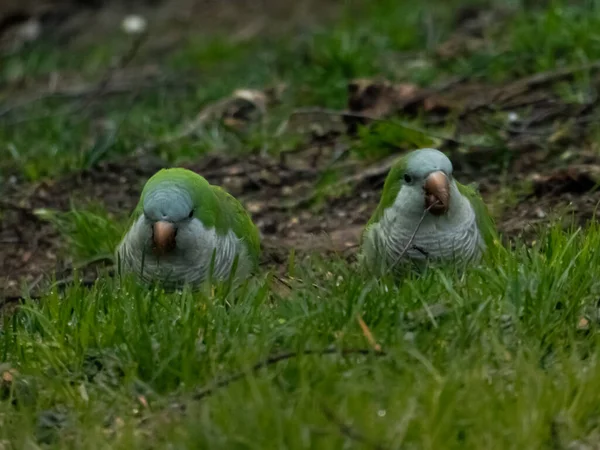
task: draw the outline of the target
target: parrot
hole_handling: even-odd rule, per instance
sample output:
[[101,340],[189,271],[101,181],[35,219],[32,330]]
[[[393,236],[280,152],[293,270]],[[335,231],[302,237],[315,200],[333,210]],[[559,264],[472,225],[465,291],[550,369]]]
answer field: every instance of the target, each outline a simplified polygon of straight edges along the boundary
[[116,250],[116,256],[119,272],[123,274],[133,272],[144,285],[160,284],[167,290],[174,290],[189,284],[194,290],[208,280],[212,273],[212,280],[222,280],[231,276],[234,268],[233,279],[247,279],[258,266],[261,251],[259,231],[249,215],[240,202],[220,187],[211,184],[199,174],[183,168],[160,169],[145,183],[138,203],[131,216],[129,226]]
[[484,202],[475,188],[461,184],[453,178],[453,166],[449,158],[437,149],[423,148],[409,152],[397,160],[387,175],[379,204],[362,232],[358,259],[367,270],[380,275],[390,272],[400,273],[407,263],[417,268],[422,268],[430,261],[447,261],[468,263],[480,260],[487,248],[497,242],[495,224]]

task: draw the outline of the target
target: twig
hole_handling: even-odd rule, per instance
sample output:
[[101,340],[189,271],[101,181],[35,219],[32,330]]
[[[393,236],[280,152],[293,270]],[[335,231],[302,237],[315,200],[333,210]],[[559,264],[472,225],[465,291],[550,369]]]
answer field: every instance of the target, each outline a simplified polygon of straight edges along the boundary
[[7,210],[12,210],[20,213],[24,215],[29,219],[36,222],[40,222],[42,220],[34,213],[32,208],[27,207],[19,205],[9,200],[4,199],[0,199],[0,210],[4,209]]
[[56,95],[55,93],[42,93],[15,103],[11,105],[9,105],[4,108],[0,110],[0,117],[8,114],[17,109],[30,105],[34,103]]
[[427,208],[424,211],[412,234],[403,250],[400,253],[393,263],[386,271],[385,274],[390,273],[393,269],[400,261],[404,256],[408,250],[414,240],[419,229],[426,216],[432,207],[436,205],[440,201],[436,201]]
[[369,343],[373,348],[375,351],[380,352],[382,351],[381,347],[376,341],[371,331],[362,318],[360,314],[357,315],[357,320],[360,326],[365,337]]
[[274,275],[274,279],[279,282],[284,286],[291,290],[293,289],[293,288],[290,283],[289,283],[286,281],[281,277],[277,275]]
[[[106,92],[116,72],[125,68],[133,59],[147,36],[147,34],[141,34],[133,40],[132,44],[124,54],[119,58],[117,62],[110,67],[99,82],[91,88],[77,89],[70,89],[64,92],[51,92],[38,94],[34,97],[9,106],[0,111],[0,117],[4,116],[15,110],[42,100],[56,96],[74,97],[87,96],[82,105],[68,107],[59,114],[64,115],[71,115],[76,114],[84,110]],[[56,115],[58,112],[52,112],[33,117],[20,118],[10,121],[9,125],[13,125],[34,120],[42,120]],[[133,85],[121,86],[117,85],[111,89],[117,91],[119,89],[129,92],[132,88],[139,89],[141,85]]]
[[96,88],[87,98],[85,102],[77,108],[74,108],[73,113],[79,112],[85,109],[101,96],[114,76],[116,71],[124,69],[134,58],[138,52],[140,47],[147,37],[147,33],[142,33],[134,38],[131,45],[127,51],[120,57],[116,63],[109,68],[102,79],[101,79]]
[[326,348],[327,349],[315,350],[309,349],[301,351],[295,351],[283,353],[269,357],[253,365],[249,371],[242,371],[213,382],[211,385],[201,389],[191,397],[195,400],[200,400],[213,394],[218,390],[225,387],[249,374],[258,372],[259,370],[286,360],[292,359],[302,355],[316,355],[320,356],[324,355],[337,354],[344,356],[354,354],[381,356],[387,355],[382,351],[375,351],[371,349],[353,348],[346,349]]
[[308,108],[299,108],[293,111],[292,112],[287,120],[296,115],[322,114],[332,116],[336,116],[348,118],[356,118],[383,123],[387,123],[428,136],[443,140],[450,143],[468,146],[473,146],[470,144],[462,142],[450,137],[437,134],[415,126],[409,125],[403,122],[393,121],[386,118],[380,118],[365,114],[353,112],[314,107],[310,107]]
[[595,61],[581,66],[565,68],[557,70],[538,73],[528,77],[520,79],[499,88],[495,92],[490,99],[472,105],[460,113],[461,118],[483,109],[494,109],[499,102],[501,110],[511,100],[518,96],[547,84],[553,83],[572,76],[578,72],[589,70],[596,70],[600,69],[600,61]]
[[522,85],[528,88],[535,88],[545,84],[551,83],[571,76],[578,72],[589,70],[595,70],[600,69],[600,61],[596,61],[576,67],[569,67],[551,71],[541,72],[514,82],[508,86],[518,86]]
[[370,447],[376,450],[382,450],[386,448],[386,447],[379,443],[375,442],[368,438],[362,433],[340,420],[328,407],[321,405],[321,408],[326,418],[334,424],[336,425],[341,435],[353,441],[361,443]]
[[531,135],[535,136],[546,137],[550,134],[548,131],[541,131],[538,129],[534,130],[529,128],[530,123],[526,124],[521,127],[516,127],[511,125],[497,124],[482,117],[478,117],[479,122],[485,126],[487,126],[499,131],[508,133],[516,135],[523,134]]
[[[92,84],[84,84],[59,90],[53,90],[39,93],[34,96],[27,98],[8,106],[0,110],[0,118],[10,114],[14,111],[41,101],[53,98],[74,99],[87,96],[97,91],[98,87],[96,83]],[[139,79],[108,83],[103,92],[104,95],[121,94],[129,93],[133,89],[145,89],[152,88],[158,85],[158,87],[176,87],[187,84],[185,82],[175,81],[171,81],[164,77],[144,82],[146,76]],[[20,117],[4,123],[12,124],[16,124],[28,121],[39,120],[58,114],[54,112],[39,115],[31,118],[26,117],[24,118]]]

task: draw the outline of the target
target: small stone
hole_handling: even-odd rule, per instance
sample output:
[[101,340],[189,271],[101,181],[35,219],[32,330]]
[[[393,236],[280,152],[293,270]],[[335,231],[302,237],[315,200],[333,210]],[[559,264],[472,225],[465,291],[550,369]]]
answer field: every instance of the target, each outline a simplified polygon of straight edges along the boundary
[[144,17],[137,15],[128,15],[123,19],[122,24],[122,30],[128,34],[138,34],[142,33],[146,30],[147,24],[146,20]]
[[509,123],[513,123],[519,120],[519,115],[515,112],[509,112],[507,116],[507,119]]

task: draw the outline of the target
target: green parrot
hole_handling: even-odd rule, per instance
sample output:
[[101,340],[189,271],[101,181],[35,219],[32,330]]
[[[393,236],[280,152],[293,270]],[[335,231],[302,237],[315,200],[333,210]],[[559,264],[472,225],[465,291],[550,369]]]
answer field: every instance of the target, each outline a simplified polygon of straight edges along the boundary
[[143,189],[139,202],[132,215],[129,227],[117,249],[117,261],[121,273],[134,272],[144,284],[158,283],[170,290],[187,285],[197,288],[212,275],[215,280],[228,278],[235,267],[234,279],[243,279],[249,276],[258,265],[260,254],[259,232],[244,208],[235,198],[219,187],[211,185],[202,176],[183,168],[161,169],[148,180]]
[[379,205],[363,231],[359,259],[364,266],[373,273],[382,275],[391,271],[397,271],[408,262],[421,268],[426,260],[462,262],[466,263],[480,259],[485,250],[497,241],[494,222],[480,196],[474,188],[462,185],[453,178],[453,167],[451,161],[440,150],[425,148],[413,151],[402,157],[394,164],[386,179]]

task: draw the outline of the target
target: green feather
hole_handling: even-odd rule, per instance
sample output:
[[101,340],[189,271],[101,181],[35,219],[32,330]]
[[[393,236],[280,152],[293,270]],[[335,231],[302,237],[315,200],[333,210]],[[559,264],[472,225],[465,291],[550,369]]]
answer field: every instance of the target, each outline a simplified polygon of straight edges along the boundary
[[148,180],[142,191],[140,199],[130,219],[129,228],[139,217],[143,212],[143,203],[146,195],[164,183],[178,186],[188,191],[195,206],[194,214],[207,228],[214,227],[217,234],[224,235],[231,229],[238,238],[245,240],[250,255],[253,259],[254,264],[258,264],[260,253],[260,242],[259,233],[249,214],[243,207],[240,202],[220,187],[209,184],[207,180],[195,172],[181,168],[161,169]]
[[490,214],[488,208],[475,188],[467,185],[463,185],[458,182],[455,182],[460,193],[468,199],[475,213],[478,228],[483,239],[487,247],[490,247],[498,241],[498,236],[493,218]]
[[402,186],[404,175],[407,165],[407,157],[403,156],[396,161],[392,167],[385,181],[380,201],[374,213],[371,217],[367,224],[366,229],[372,225],[380,221],[383,216],[386,209],[392,206]]
[[219,186],[210,185],[213,192],[219,201],[224,216],[228,218],[228,225],[234,232],[238,238],[243,238],[246,242],[250,256],[254,259],[254,263],[258,266],[260,253],[260,239],[258,230],[248,213],[239,201]]

